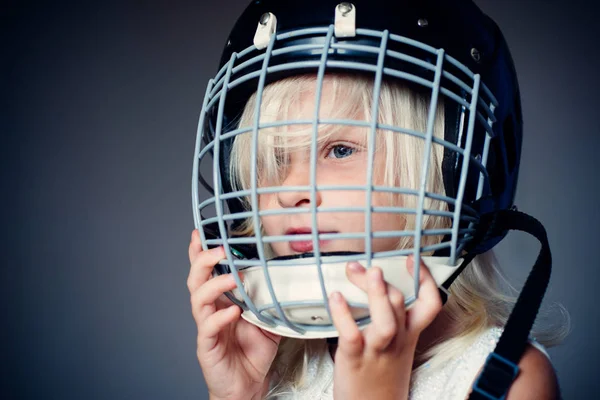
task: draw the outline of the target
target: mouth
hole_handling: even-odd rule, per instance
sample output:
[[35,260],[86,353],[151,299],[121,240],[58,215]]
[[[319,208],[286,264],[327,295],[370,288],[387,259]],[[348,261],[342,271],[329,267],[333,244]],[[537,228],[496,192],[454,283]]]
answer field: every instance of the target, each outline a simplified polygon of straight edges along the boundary
[[[292,251],[299,253],[313,252],[314,248],[314,243],[311,237],[307,240],[291,241],[290,240],[289,245]],[[286,231],[285,235],[299,235],[312,236],[312,229],[308,227],[303,227],[299,228],[291,228]],[[322,249],[331,240],[319,240],[319,248]],[[319,230],[318,233],[321,234],[337,233],[337,231],[333,231]]]

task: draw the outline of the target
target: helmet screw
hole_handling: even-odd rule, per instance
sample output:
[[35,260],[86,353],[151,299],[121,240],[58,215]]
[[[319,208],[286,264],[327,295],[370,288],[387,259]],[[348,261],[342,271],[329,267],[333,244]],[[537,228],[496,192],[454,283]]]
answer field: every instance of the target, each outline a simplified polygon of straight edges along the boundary
[[260,20],[260,24],[264,26],[266,26],[270,19],[270,13],[265,13],[261,16]]
[[479,154],[477,154],[475,158],[476,161],[481,162],[482,160],[482,156]]
[[348,2],[343,2],[338,5],[338,8],[344,17],[345,16],[350,13],[353,9],[353,4],[352,4]]
[[418,23],[417,21],[419,27],[427,27],[428,25],[428,20],[424,18],[422,18],[418,20]]
[[474,48],[472,48],[471,51],[471,55],[474,61],[476,61],[478,64],[481,60],[481,54],[478,49]]

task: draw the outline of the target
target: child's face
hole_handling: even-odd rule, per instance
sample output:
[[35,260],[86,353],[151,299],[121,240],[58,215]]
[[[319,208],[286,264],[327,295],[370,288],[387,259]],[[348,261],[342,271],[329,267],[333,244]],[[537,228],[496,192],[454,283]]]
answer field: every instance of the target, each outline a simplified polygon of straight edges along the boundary
[[[324,143],[319,143],[317,149],[316,180],[317,186],[351,185],[352,186],[367,184],[368,146],[365,128],[345,127],[330,136]],[[317,214],[318,229],[320,233],[363,233],[365,229],[365,215],[363,211],[366,203],[366,191],[321,190],[317,192],[314,206],[322,209],[344,207],[360,208],[360,212],[321,212]],[[312,220],[311,212],[298,214],[266,216],[262,218],[263,228],[267,236],[277,236],[289,234],[306,234],[311,232]],[[280,186],[310,186],[310,148],[302,148],[290,152],[286,172]],[[283,192],[261,195],[259,199],[260,210],[277,210],[293,208],[305,208],[309,210],[311,206],[311,193],[307,192]],[[380,213],[372,213],[372,232],[404,230],[404,219],[400,214]],[[365,250],[365,239],[337,239],[328,241],[320,241],[320,252],[347,251],[361,252]],[[277,256],[293,255],[313,251],[312,241],[271,243],[271,247]],[[314,93],[309,93],[298,106],[298,114],[294,118],[311,119],[314,112]],[[397,248],[398,238],[373,238],[372,247],[373,252],[393,250]],[[384,169],[385,155],[376,151],[374,157],[374,185],[383,185],[382,178]],[[389,206],[389,197],[381,193],[373,193],[372,206]],[[332,105],[321,108],[321,118],[327,118],[327,111]],[[327,100],[327,86],[324,86],[323,101]],[[355,116],[348,119],[363,119]]]

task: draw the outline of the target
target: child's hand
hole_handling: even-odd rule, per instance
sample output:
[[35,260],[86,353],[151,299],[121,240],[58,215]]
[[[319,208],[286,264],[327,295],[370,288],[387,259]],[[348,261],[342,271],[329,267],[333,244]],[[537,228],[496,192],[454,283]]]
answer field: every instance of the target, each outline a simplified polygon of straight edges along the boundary
[[[334,324],[340,334],[335,358],[334,377],[334,398],[339,399],[407,399],[415,349],[420,334],[435,318],[442,308],[442,304],[436,284],[425,265],[421,264],[421,279],[420,292],[417,300],[409,311],[405,310],[403,295],[399,290],[383,281],[381,269],[374,266],[368,271],[356,263],[350,263],[347,269],[347,275],[352,282],[367,293],[372,322],[361,332],[350,313],[346,301],[340,293],[333,293],[329,300]],[[414,271],[412,255],[408,262],[409,272]]]
[[276,354],[281,337],[262,330],[240,318],[241,309],[225,298],[224,293],[235,288],[236,284],[231,274],[211,278],[213,266],[226,256],[222,247],[202,252],[198,230],[194,230],[189,248],[189,256],[191,268],[187,283],[191,296],[192,312],[198,328],[197,345],[197,355],[209,392],[211,399],[242,399],[261,398],[264,390],[268,385],[266,378],[271,364]]

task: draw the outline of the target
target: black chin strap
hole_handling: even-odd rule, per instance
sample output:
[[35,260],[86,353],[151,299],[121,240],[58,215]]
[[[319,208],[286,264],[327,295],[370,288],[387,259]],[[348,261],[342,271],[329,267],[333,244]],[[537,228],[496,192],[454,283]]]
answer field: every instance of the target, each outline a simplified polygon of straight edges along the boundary
[[[489,355],[482,371],[475,382],[468,400],[501,400],[505,398],[511,385],[519,371],[518,363],[522,356],[528,343],[529,335],[544,296],[551,275],[551,254],[545,229],[539,221],[529,215],[513,210],[504,210],[493,214],[482,216],[480,225],[488,228],[480,235],[499,235],[508,230],[519,230],[535,236],[541,242],[541,248],[538,256],[513,309],[493,353]],[[466,263],[460,267],[465,268]]]

